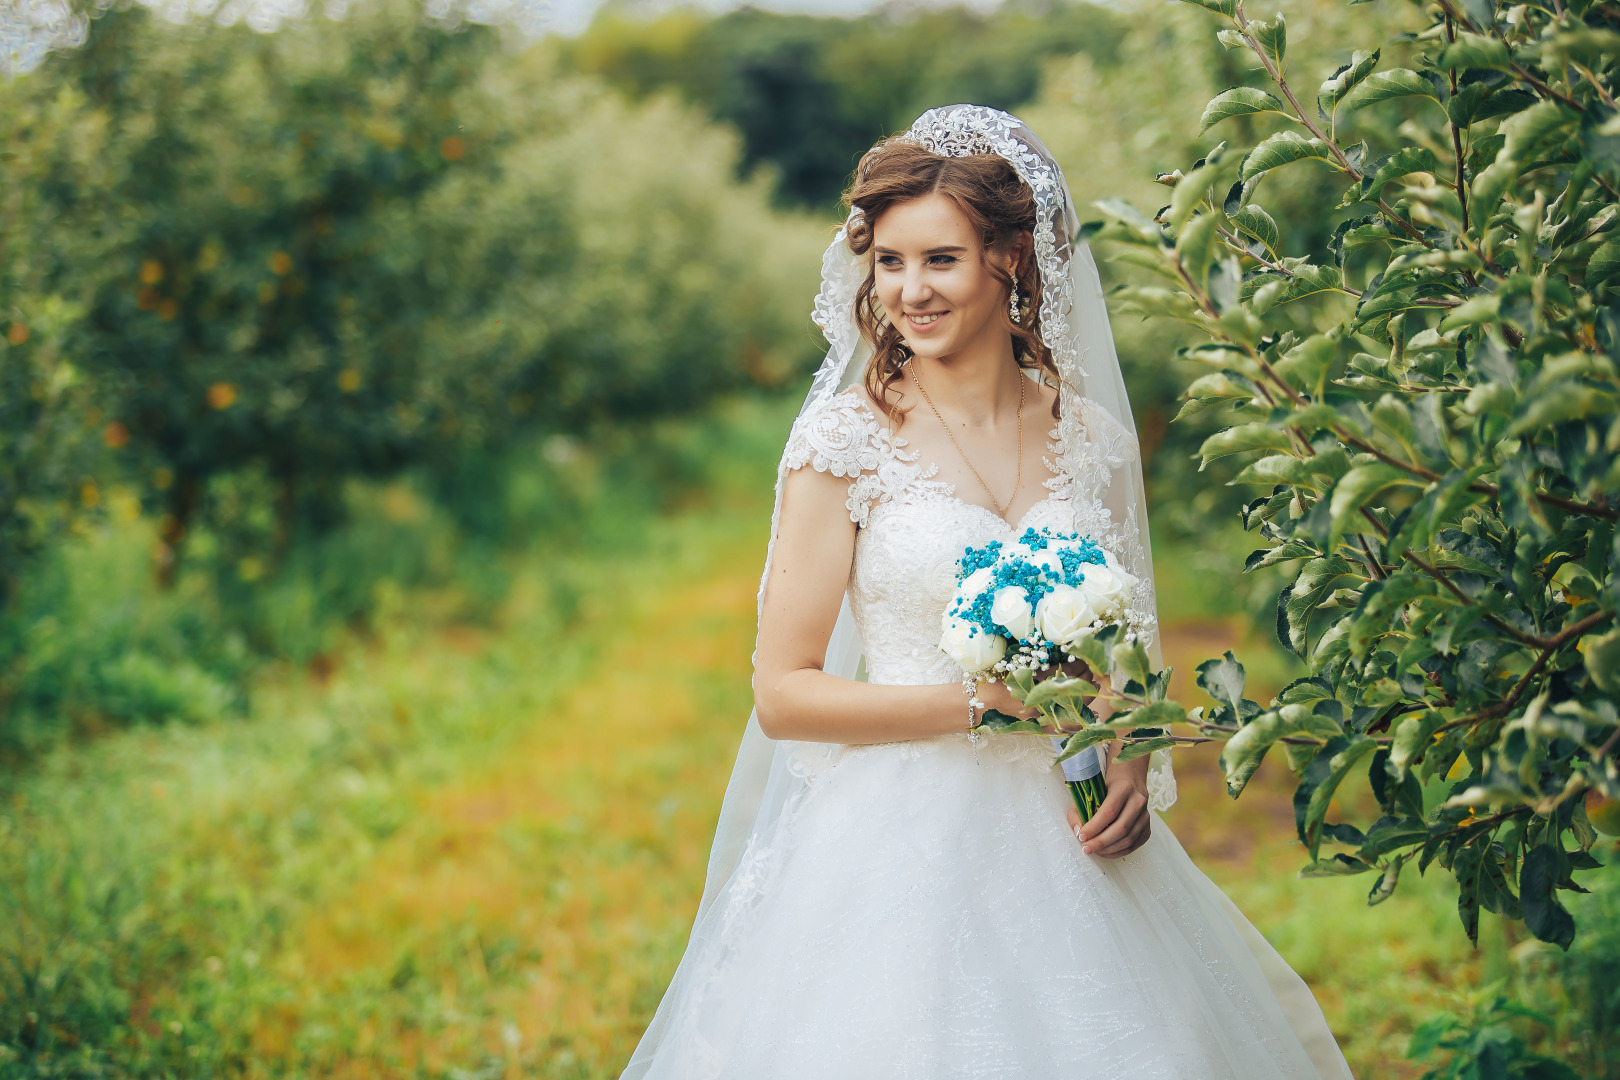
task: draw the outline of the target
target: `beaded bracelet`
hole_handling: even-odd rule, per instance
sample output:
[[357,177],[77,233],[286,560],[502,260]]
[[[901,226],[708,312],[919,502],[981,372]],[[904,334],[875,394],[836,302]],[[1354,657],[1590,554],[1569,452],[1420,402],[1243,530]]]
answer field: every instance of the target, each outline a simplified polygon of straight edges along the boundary
[[975,675],[965,674],[962,680],[962,685],[968,699],[969,722],[967,730],[971,732],[979,725],[980,718],[979,711],[986,708],[985,704],[977,698],[977,691],[979,684],[979,680]]

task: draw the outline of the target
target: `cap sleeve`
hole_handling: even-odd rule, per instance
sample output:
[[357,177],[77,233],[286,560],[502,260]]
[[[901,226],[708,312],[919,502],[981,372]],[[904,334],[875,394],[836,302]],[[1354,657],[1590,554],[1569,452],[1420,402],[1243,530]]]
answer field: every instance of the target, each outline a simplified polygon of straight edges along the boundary
[[847,504],[851,519],[857,526],[866,526],[871,509],[888,494],[889,485],[882,478],[892,471],[883,466],[909,459],[901,449],[905,442],[880,422],[874,412],[856,391],[850,390],[836,396],[820,409],[800,417],[790,435],[783,457],[784,473],[808,466],[850,480]]

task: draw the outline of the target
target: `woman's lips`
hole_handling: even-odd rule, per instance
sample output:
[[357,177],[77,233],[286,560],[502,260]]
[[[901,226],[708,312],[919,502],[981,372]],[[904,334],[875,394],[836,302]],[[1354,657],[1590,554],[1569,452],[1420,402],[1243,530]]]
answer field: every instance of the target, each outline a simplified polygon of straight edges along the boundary
[[905,318],[911,328],[920,332],[926,332],[938,325],[940,320],[950,312],[926,312],[924,313],[906,313]]

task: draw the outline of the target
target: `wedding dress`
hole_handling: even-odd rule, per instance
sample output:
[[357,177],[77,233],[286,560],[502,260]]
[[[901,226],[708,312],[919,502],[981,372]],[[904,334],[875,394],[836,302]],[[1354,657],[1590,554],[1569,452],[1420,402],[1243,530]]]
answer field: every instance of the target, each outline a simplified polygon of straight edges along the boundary
[[[1038,737],[968,733],[877,745],[771,742],[750,719],[714,840],[706,888],[685,954],[623,1080],[1254,1080],[1351,1077],[1310,990],[1187,856],[1156,812],[1149,841],[1126,857],[1085,856],[1065,817],[1070,801],[1050,743]],[[962,550],[1043,527],[1091,535],[1143,581],[1131,613],[1158,653],[1139,454],[1097,279],[1056,164],[1030,131],[1005,113],[961,105],[925,114],[911,130],[938,153],[999,153],[1013,161],[1045,207],[1034,238],[1045,288],[1040,325],[1062,375],[1059,420],[1049,435],[1047,494],[1015,523],[960,499],[848,383],[861,347],[849,315],[859,275],[839,237],[828,250],[816,313],[833,346],[787,442],[778,482],[804,467],[848,479],[848,515],[858,527],[844,607],[827,650],[826,671],[879,684],[957,684],[963,673],[937,646]],[[1150,811],[1165,810],[1176,797],[1167,756],[1157,754],[1149,774]]]

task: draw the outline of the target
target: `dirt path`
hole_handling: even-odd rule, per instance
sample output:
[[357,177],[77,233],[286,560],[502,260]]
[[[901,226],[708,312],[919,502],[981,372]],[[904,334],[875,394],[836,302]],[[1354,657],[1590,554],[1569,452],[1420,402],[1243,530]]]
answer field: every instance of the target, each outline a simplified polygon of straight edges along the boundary
[[[484,1057],[486,1075],[613,1076],[629,1054],[677,961],[694,910],[718,804],[747,709],[756,580],[752,550],[718,559],[719,572],[655,599],[625,627],[623,646],[589,672],[552,708],[526,719],[524,734],[490,768],[420,792],[411,822],[381,843],[359,880],[287,936],[297,945],[280,960],[300,992],[259,1033],[257,1052],[274,1058],[318,1015],[332,1015],[336,1000],[353,999],[359,1012],[349,1054],[328,1064],[333,1075],[398,1076]],[[1237,804],[1226,797],[1213,746],[1177,757],[1181,800],[1168,819],[1197,862],[1244,905],[1258,876],[1286,898],[1250,915],[1269,934],[1278,912],[1293,913],[1301,887],[1289,883],[1303,858],[1293,838],[1292,777],[1270,762]],[[1165,657],[1177,668],[1175,691],[1185,703],[1200,699],[1190,678],[1194,664],[1237,643],[1234,625],[1200,622],[1167,628]],[[1353,1022],[1336,987],[1317,986],[1337,1029]],[[517,666],[545,663],[543,654],[517,649]],[[1320,981],[1323,967],[1302,972]],[[471,656],[482,646],[461,642]]]

